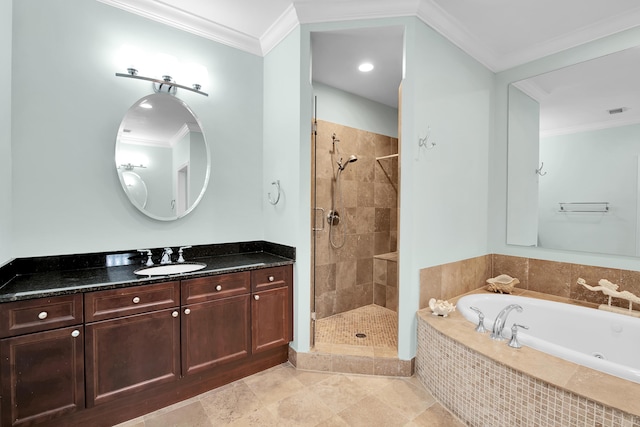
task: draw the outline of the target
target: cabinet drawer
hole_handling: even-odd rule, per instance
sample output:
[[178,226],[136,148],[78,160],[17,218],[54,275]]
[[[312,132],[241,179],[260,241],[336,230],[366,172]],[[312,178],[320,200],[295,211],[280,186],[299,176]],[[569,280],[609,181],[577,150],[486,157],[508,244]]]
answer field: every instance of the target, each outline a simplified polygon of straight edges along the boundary
[[182,282],[182,304],[188,304],[201,302],[233,296],[249,293],[250,289],[250,281],[251,277],[249,272],[241,272],[228,274],[184,280]]
[[109,319],[123,316],[136,314],[169,308],[178,307],[180,299],[180,281],[174,281],[172,282],[93,292],[85,294],[85,318],[86,322],[90,322]]
[[278,287],[289,286],[292,282],[292,265],[285,265],[287,266],[274,267],[251,271],[252,279],[252,289],[254,292]]
[[76,294],[57,297],[43,298],[5,303],[0,306],[0,337],[7,337],[42,331],[74,325],[82,323],[82,294]]

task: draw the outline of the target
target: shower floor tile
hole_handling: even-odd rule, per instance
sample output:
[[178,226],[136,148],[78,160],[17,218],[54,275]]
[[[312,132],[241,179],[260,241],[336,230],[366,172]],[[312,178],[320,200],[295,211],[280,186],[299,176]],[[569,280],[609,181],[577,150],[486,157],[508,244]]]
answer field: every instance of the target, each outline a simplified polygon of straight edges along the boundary
[[[322,319],[316,320],[316,329],[315,344],[316,350],[326,349],[332,352],[339,351],[343,353],[348,352],[349,346],[362,347],[350,349],[358,355],[364,355],[363,352],[370,352],[371,356],[385,354],[390,355],[396,352],[397,346],[397,333],[398,325],[396,312],[378,305],[372,304]],[[364,333],[364,337],[355,335]]]

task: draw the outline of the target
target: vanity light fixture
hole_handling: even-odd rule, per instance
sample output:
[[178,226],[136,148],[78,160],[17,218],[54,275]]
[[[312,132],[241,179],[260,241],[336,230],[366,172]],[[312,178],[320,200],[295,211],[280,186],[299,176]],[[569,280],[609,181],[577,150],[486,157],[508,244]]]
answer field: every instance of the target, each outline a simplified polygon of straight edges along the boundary
[[133,171],[135,167],[136,168],[147,168],[143,164],[135,165],[131,163],[126,163],[128,164],[122,164],[117,168],[119,169],[123,169],[127,171]]
[[174,82],[171,76],[165,75],[160,79],[153,78],[149,77],[139,76],[136,68],[127,68],[127,73],[115,73],[116,76],[148,81],[152,82],[154,86],[154,90],[157,92],[175,93],[177,88],[188,90],[208,97],[208,94],[201,91],[201,85],[197,83],[193,84],[192,87],[185,86]]
[[373,70],[374,69],[374,65],[368,62],[366,62],[361,64],[360,64],[358,68],[360,72],[369,72]]

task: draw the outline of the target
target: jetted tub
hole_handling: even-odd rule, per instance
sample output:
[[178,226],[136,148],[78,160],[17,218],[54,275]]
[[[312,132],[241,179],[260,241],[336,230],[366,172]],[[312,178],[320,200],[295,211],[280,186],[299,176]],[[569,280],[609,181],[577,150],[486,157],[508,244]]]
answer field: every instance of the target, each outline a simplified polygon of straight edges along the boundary
[[640,383],[640,319],[615,313],[557,302],[519,296],[496,294],[471,294],[459,299],[456,308],[465,318],[477,325],[478,316],[470,307],[479,308],[485,316],[484,325],[490,332],[497,314],[508,304],[520,304],[524,310],[520,313],[513,309],[507,318],[503,335],[509,338],[511,334],[511,326],[515,323],[528,326],[528,330],[522,329],[518,330],[518,339],[521,344],[569,361],[631,381]]

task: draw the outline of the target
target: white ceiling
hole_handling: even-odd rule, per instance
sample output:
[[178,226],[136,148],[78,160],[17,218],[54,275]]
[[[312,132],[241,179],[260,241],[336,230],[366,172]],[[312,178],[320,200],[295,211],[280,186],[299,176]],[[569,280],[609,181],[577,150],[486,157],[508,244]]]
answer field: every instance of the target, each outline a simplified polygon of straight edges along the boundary
[[[299,24],[399,16],[416,16],[493,71],[497,72],[630,28],[640,25],[640,0],[361,0],[97,0],[256,55],[265,55]],[[397,105],[398,70],[401,64],[397,30],[390,28],[367,34],[378,37],[375,43],[364,43],[361,37],[349,32],[314,34],[314,79],[388,105]],[[349,69],[354,52],[366,52],[377,67],[365,80]]]
[[[516,86],[538,101],[540,105],[540,124],[541,136],[548,136],[594,130],[640,123],[640,46],[577,64],[517,82]],[[608,110],[622,109],[622,113],[610,114]]]

